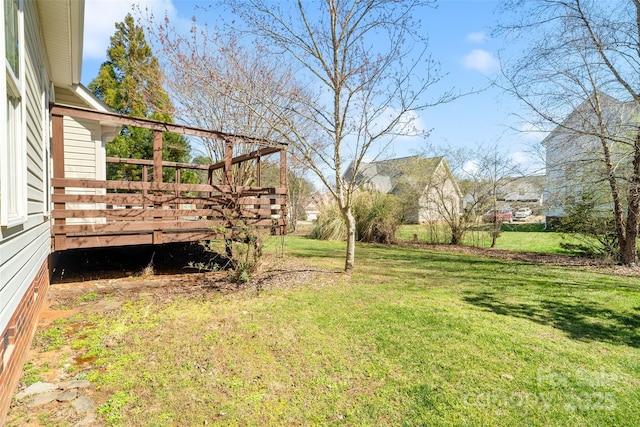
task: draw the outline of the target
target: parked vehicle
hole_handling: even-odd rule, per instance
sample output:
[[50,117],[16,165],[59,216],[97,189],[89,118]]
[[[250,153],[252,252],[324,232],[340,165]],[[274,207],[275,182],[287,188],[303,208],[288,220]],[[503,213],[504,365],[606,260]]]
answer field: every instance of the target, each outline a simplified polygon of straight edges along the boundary
[[514,217],[517,219],[523,219],[527,218],[532,215],[532,210],[529,208],[518,208],[514,213]]
[[483,214],[483,222],[512,222],[513,218],[513,212],[509,209],[492,209]]

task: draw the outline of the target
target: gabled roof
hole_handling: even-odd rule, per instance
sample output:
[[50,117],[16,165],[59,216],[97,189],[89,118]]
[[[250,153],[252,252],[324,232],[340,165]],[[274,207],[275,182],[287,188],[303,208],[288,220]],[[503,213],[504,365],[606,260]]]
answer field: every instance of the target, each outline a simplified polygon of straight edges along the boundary
[[113,110],[91,92],[88,88],[81,84],[73,85],[71,89],[74,94],[86,104],[88,108],[103,112],[113,112]]
[[79,83],[81,77],[84,19],[84,0],[37,0],[37,6],[40,26],[45,48],[46,58],[51,79],[56,85],[69,86]]
[[[364,186],[382,193],[392,193],[401,182],[403,177],[410,175],[412,170],[418,171],[422,177],[430,178],[441,164],[446,162],[443,156],[428,158],[417,155],[400,158],[390,159],[373,162],[362,162],[355,180],[357,186]],[[345,179],[350,179],[352,172],[352,166],[350,166],[345,173]]]
[[631,114],[636,105],[633,101],[629,102],[620,101],[602,92],[598,92],[584,101],[576,108],[555,128],[542,140],[542,145],[546,147],[550,143],[560,136],[564,136],[574,134],[585,134],[589,133],[588,127],[593,125],[593,121],[597,120],[593,107],[596,96],[602,111],[602,115],[606,124],[622,123],[631,120]]

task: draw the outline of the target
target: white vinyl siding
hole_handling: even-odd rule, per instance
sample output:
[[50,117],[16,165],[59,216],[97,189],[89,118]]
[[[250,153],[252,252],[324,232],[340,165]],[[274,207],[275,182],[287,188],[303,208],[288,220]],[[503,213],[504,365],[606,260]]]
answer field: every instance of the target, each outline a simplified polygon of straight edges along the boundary
[[[64,146],[65,168],[65,178],[71,178],[105,180],[104,151],[102,144],[102,126],[97,122],[65,117],[63,122],[65,139]],[[68,89],[56,87],[55,99],[57,104],[61,104],[84,108],[92,107]],[[83,209],[92,210],[105,208],[105,204],[73,203],[67,203],[67,209]],[[67,194],[106,194],[105,189],[68,189]],[[94,219],[80,219],[68,218],[67,224],[89,223],[104,222],[103,220],[98,221]]]
[[[21,103],[23,111],[22,146],[24,150],[23,165],[0,163],[0,177],[6,177],[7,173],[15,173],[21,177],[24,187],[24,193],[20,201],[24,206],[24,217],[18,225],[0,227],[0,331],[6,327],[16,308],[50,252],[51,242],[50,222],[46,216],[45,202],[48,189],[48,178],[46,174],[47,155],[45,140],[48,145],[48,111],[43,111],[46,97],[45,89],[48,88],[48,76],[44,70],[45,64],[42,41],[39,30],[35,2],[23,0],[23,43],[24,55],[22,64],[23,82]],[[5,96],[6,81],[0,83],[0,92]],[[0,48],[4,49],[4,42],[1,42]],[[0,75],[7,76],[4,71]]]
[[26,161],[25,130],[26,111],[25,104],[25,71],[24,2],[20,0],[2,0],[2,15],[5,19],[1,45],[5,65],[0,84],[0,90],[4,95],[3,107],[0,113],[0,120],[4,125],[4,133],[0,140],[0,225],[5,227],[19,225],[25,221],[27,213],[26,184],[24,173]]
[[0,330],[4,330],[16,308],[32,282],[36,274],[50,253],[50,228],[48,223],[33,221],[37,225],[25,232],[3,242],[0,260],[0,303]]

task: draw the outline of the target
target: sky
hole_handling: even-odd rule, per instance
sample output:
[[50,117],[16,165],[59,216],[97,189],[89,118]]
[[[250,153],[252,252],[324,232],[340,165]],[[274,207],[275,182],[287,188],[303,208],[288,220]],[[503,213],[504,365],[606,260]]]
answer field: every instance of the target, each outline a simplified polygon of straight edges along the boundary
[[[420,120],[424,127],[431,130],[427,143],[435,147],[470,148],[498,144],[516,162],[520,162],[533,173],[538,169],[532,165],[536,157],[530,153],[545,134],[528,131],[533,127],[522,120],[521,114],[527,115],[520,104],[497,88],[489,87],[490,80],[499,74],[498,56],[513,47],[501,40],[491,38],[491,31],[498,18],[497,10],[498,2],[494,0],[439,0],[436,8],[427,8],[420,17],[423,29],[429,37],[430,51],[434,59],[440,63],[444,77],[438,89],[445,90],[453,87],[461,92],[481,91],[460,98],[450,103],[432,108],[420,113]],[[184,0],[85,0],[85,26],[82,82],[86,85],[97,75],[100,65],[105,59],[110,36],[115,32],[115,23],[123,20],[127,13],[132,12],[132,3],[153,10],[157,16],[168,15],[173,23],[183,23],[188,29],[196,4],[208,4],[208,1]],[[426,147],[424,142],[415,140],[411,142],[404,141],[394,147],[394,155],[398,157],[414,154]],[[199,23],[204,19],[198,16]]]

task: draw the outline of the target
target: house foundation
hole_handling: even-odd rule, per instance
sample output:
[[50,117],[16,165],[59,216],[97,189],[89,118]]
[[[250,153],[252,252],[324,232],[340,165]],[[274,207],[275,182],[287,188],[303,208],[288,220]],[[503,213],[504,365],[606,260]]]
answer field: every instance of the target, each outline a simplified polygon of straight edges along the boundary
[[41,266],[27,291],[22,298],[8,325],[2,332],[0,336],[0,425],[3,425],[13,396],[21,376],[23,367],[38,323],[39,314],[46,296],[50,281],[49,258]]

